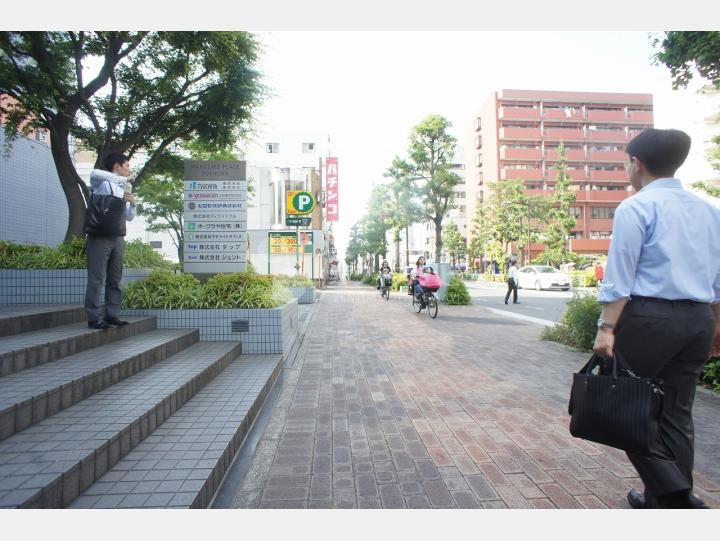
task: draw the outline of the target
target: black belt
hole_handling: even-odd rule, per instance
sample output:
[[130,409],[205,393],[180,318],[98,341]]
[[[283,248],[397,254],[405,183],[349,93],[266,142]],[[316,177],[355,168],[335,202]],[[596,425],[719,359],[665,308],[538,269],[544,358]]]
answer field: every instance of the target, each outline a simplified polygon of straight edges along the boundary
[[650,297],[631,295],[630,297],[632,301],[640,301],[660,303],[667,304],[687,304],[692,306],[695,305],[706,305],[711,304],[693,300],[685,299],[677,299],[673,300],[660,298]]

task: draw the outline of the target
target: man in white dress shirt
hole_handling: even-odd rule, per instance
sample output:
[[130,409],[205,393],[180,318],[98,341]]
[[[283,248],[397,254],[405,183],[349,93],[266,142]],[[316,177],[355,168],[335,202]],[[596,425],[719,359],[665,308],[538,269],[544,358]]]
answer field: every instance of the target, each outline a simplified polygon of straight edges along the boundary
[[692,493],[693,483],[694,440],[692,406],[699,377],[709,356],[720,354],[720,210],[684,189],[674,175],[689,153],[690,137],[680,130],[645,129],[627,145],[629,181],[638,193],[622,202],[615,211],[612,238],[599,300],[603,306],[594,347],[597,354],[609,359],[615,353],[641,377],[657,378],[664,380],[664,398],[660,429],[665,444],[674,456],[675,460],[661,460],[627,453],[645,485],[644,495],[634,489],[627,494],[632,508],[708,508]]
[[[89,328],[106,329],[111,325],[122,326],[128,322],[119,319],[121,296],[120,284],[123,267],[125,225],[123,221],[122,228],[122,235],[109,237],[103,236],[87,235],[87,246],[88,277],[85,300],[85,308],[87,315]],[[104,170],[93,169],[90,178],[90,188],[93,193],[100,195],[111,195],[126,200],[124,220],[130,221],[135,217],[136,211],[135,207],[136,201],[135,197],[126,186],[131,187],[132,179],[128,157],[118,153],[108,155],[103,161]],[[103,317],[100,301],[100,294],[104,282],[105,286],[105,316]]]

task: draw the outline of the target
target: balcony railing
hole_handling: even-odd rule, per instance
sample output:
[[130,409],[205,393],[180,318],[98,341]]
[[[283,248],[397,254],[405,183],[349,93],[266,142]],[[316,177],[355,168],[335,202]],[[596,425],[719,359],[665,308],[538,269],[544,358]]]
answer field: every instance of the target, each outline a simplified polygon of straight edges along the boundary
[[[567,161],[585,161],[586,159],[585,150],[570,149],[566,149],[566,155]],[[559,152],[556,150],[545,150],[545,158],[549,160],[559,160]]]
[[653,111],[630,111],[629,114],[628,120],[632,122],[653,123]]
[[592,141],[624,142],[627,141],[627,137],[624,131],[596,130],[588,130],[588,138]]
[[584,133],[582,129],[555,129],[549,128],[545,130],[545,139],[550,140],[572,140],[574,141],[583,140],[585,137]]
[[538,161],[542,159],[542,154],[540,149],[529,149],[513,148],[501,147],[500,154],[501,159],[508,159],[529,160]]
[[609,180],[626,181],[628,177],[627,173],[624,169],[622,170],[590,170],[590,179],[596,181],[605,180]]
[[601,110],[587,110],[587,120],[592,121],[604,121],[612,122],[614,121],[623,122],[626,120],[625,111],[615,111],[609,110],[605,111]]
[[631,196],[633,192],[611,190],[613,191],[605,190],[580,190],[576,192],[576,201],[581,202],[619,202]]
[[563,110],[553,109],[545,109],[543,112],[543,116],[546,120],[581,121],[583,118],[581,109],[576,109],[575,112],[571,112],[567,113]]
[[543,180],[543,174],[542,169],[520,169],[502,168],[500,172],[502,180],[514,179],[533,180]]
[[537,120],[541,119],[540,109],[521,107],[500,107],[498,115],[499,119]]
[[541,131],[539,127],[537,128],[500,128],[500,139],[511,140],[535,140],[539,141],[541,138]]
[[603,162],[626,162],[628,158],[627,154],[623,151],[590,151],[590,161]]

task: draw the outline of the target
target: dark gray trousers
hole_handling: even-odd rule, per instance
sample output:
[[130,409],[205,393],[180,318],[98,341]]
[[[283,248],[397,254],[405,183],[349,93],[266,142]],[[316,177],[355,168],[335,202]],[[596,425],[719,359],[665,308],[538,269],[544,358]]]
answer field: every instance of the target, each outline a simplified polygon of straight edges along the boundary
[[117,318],[120,310],[121,298],[120,282],[122,277],[124,248],[124,237],[103,237],[87,236],[87,254],[88,278],[85,299],[85,307],[88,321],[95,321],[103,316],[100,302],[102,287],[105,286],[105,309],[106,317]]
[[675,456],[675,461],[665,461],[627,454],[644,483],[646,494],[652,496],[663,496],[673,492],[693,489],[692,473],[694,461],[694,428],[692,418],[692,406],[699,377],[709,356],[714,334],[714,316],[711,305],[689,301],[667,301],[647,299],[633,299],[626,305],[616,327],[615,338],[615,348],[623,360],[628,363],[638,376],[664,379],[664,400],[660,428],[664,440]]

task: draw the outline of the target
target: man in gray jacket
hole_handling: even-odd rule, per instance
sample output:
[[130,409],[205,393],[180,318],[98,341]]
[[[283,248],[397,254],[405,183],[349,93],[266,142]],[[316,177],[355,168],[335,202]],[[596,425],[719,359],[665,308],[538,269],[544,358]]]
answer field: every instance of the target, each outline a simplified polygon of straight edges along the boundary
[[[115,236],[109,237],[88,235],[87,244],[88,277],[85,299],[85,308],[87,315],[89,328],[106,329],[111,325],[120,326],[128,323],[118,318],[121,300],[120,282],[122,277],[124,248],[124,236]],[[136,216],[135,197],[130,191],[132,180],[128,157],[118,153],[107,155],[103,162],[105,170],[93,169],[90,178],[90,188],[93,193],[101,195],[111,195],[126,200],[124,219],[130,222]],[[105,316],[103,319],[100,302],[100,294],[104,282],[105,286]]]

